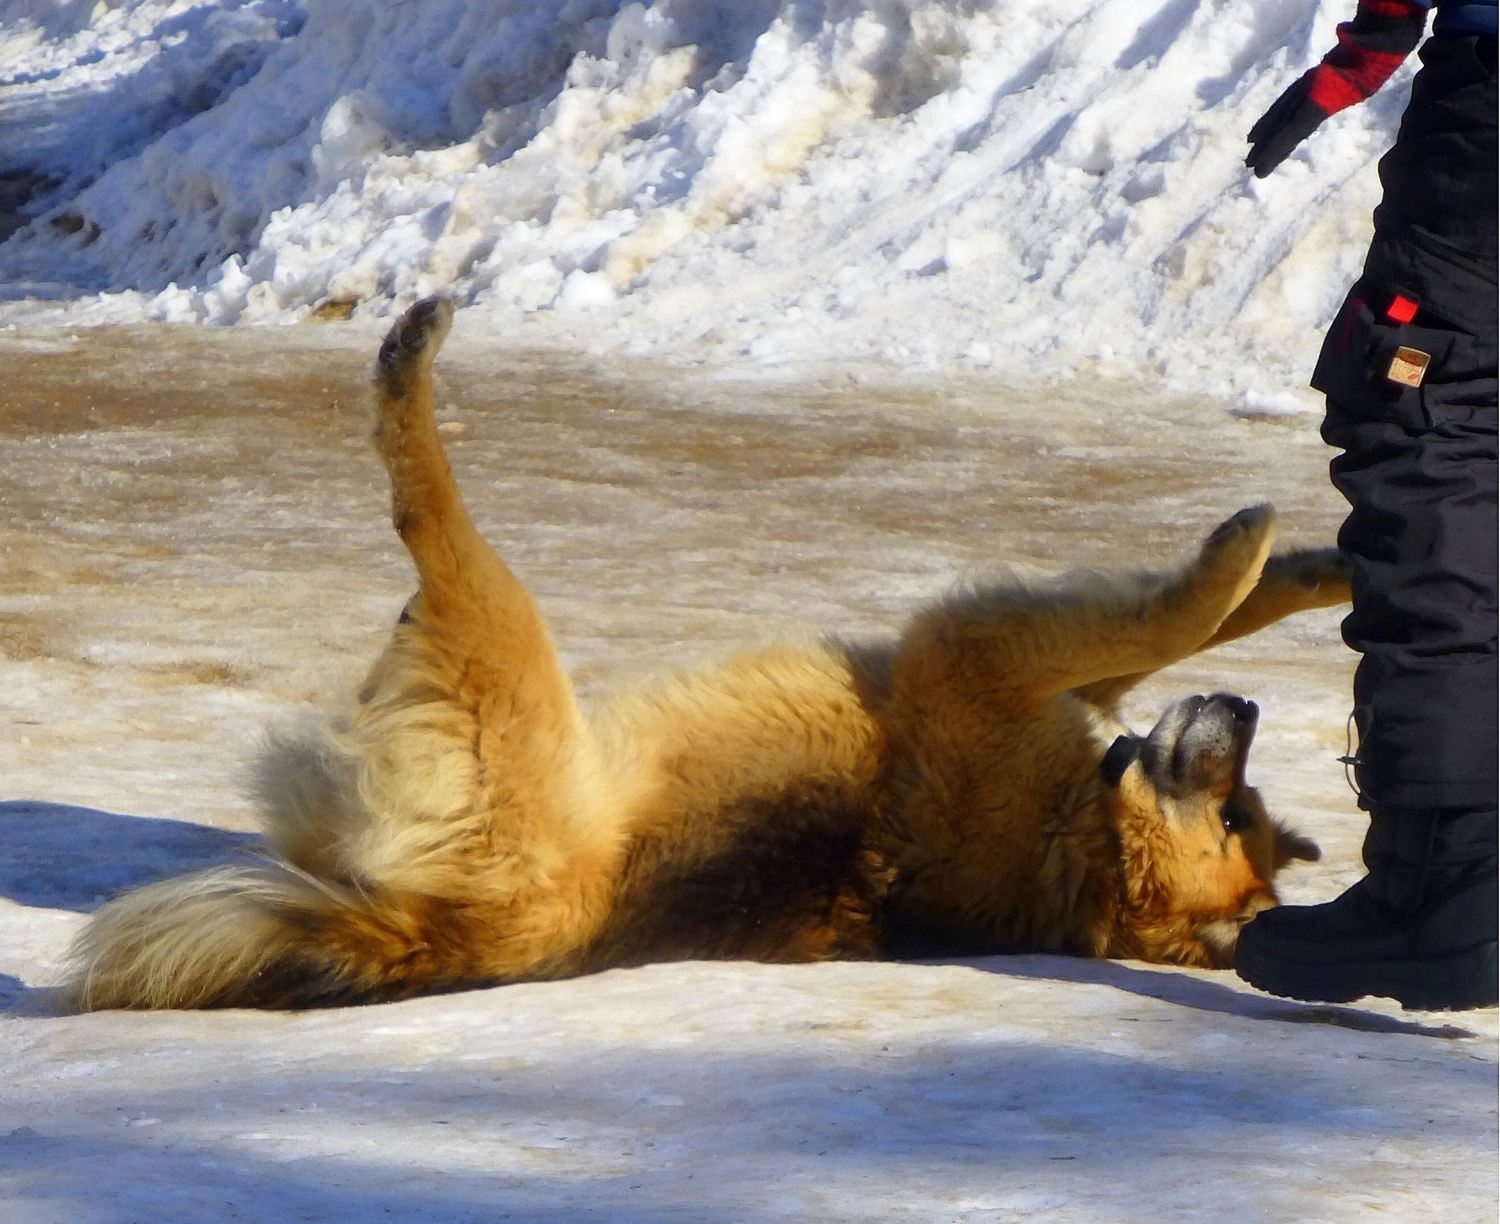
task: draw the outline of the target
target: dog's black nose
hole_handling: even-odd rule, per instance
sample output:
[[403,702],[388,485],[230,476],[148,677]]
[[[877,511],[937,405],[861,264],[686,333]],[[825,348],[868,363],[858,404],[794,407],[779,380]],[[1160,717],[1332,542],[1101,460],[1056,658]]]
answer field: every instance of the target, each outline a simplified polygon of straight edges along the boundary
[[1234,694],[1224,693],[1216,693],[1209,699],[1212,703],[1221,705],[1229,711],[1237,723],[1253,723],[1258,720],[1259,708],[1255,702]]

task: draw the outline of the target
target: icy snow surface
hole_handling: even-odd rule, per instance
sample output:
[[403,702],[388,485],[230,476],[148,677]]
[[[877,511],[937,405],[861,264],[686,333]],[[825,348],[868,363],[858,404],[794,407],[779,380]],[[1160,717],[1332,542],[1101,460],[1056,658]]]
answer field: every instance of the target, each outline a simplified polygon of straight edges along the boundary
[[1326,50],[1353,0],[658,0],[422,0],[175,0],[0,0],[0,164],[18,231],[0,246],[1,322],[294,321],[329,303],[380,317],[439,287],[481,310],[508,339],[763,369],[825,359],[1035,378],[1087,371],[1149,373],[1212,395],[1287,397],[1305,385],[1319,334],[1359,267],[1377,194],[1374,162],[1393,137],[1411,68],[1366,105],[1337,116],[1265,183],[1244,171],[1245,131],[1278,93]]
[[[949,964],[675,965],[304,1016],[254,1013],[55,1015],[45,992],[85,914],[116,889],[253,852],[253,819],[239,783],[263,726],[329,707],[357,682],[410,594],[410,567],[386,521],[389,495],[364,435],[367,370],[378,329],[356,322],[340,328],[166,327],[0,332],[0,507],[0,1219],[7,1224],[215,1224],[223,1220],[807,1223],[833,1221],[1446,1224],[1493,1220],[1496,1198],[1496,1014],[1409,1015],[1386,1003],[1310,1008],[1254,994],[1231,975],[1041,956]],[[477,522],[536,593],[583,691],[781,634],[889,629],[920,602],[994,566],[1161,565],[1236,507],[1270,496],[1289,542],[1327,541],[1341,513],[1312,420],[1256,407],[1242,419],[1203,399],[1086,380],[1019,396],[976,377],[834,377],[789,388],[633,361],[497,349],[474,314],[461,316],[438,372],[443,428]],[[1326,859],[1283,876],[1287,900],[1326,899],[1355,878],[1362,823],[1339,769],[1351,666],[1332,611],[1308,614],[1174,670],[1140,693],[1131,718],[1144,727],[1169,697],[1227,687],[1255,698],[1265,711],[1250,771],[1274,810],[1322,843]]]
[[[300,1017],[243,1013],[57,1016],[46,993],[85,914],[118,889],[256,850],[242,772],[265,725],[330,707],[357,681],[409,594],[410,570],[385,521],[387,492],[363,436],[368,363],[384,319],[419,294],[444,288],[465,305],[438,376],[445,432],[479,524],[537,592],[582,690],[787,633],[880,632],[960,577],[994,568],[1160,564],[1238,506],[1271,497],[1292,541],[1327,542],[1340,516],[1304,387],[1320,331],[1357,270],[1409,69],[1368,105],[1335,118],[1266,183],[1240,166],[1250,122],[1331,43],[1349,0],[659,0],[0,0],[0,1020],[0,1219],[9,1224],[265,1221],[1019,1221],[1493,1221],[1496,1198],[1496,1014],[1405,1015],[1386,1003],[1309,1008],[1258,996],[1227,975],[1031,956],[950,964],[678,965]],[[1275,810],[1323,844],[1325,861],[1286,873],[1287,900],[1325,899],[1356,878],[1363,823],[1340,773],[1351,661],[1325,611],[1182,666],[1138,694],[1137,723],[1181,692],[1238,689],[1265,710],[1251,770]],[[354,311],[342,326],[211,329],[168,324],[292,323]]]

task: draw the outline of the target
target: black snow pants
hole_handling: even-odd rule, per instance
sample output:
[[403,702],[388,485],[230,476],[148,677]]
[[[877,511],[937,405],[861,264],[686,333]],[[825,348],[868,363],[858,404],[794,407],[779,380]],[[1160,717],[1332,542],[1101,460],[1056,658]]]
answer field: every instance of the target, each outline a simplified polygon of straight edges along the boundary
[[[1379,164],[1384,192],[1365,269],[1328,332],[1312,383],[1328,397],[1323,439],[1344,452],[1331,462],[1332,480],[1352,506],[1337,541],[1353,566],[1353,608],[1343,625],[1344,641],[1363,656],[1354,680],[1354,720],[1360,734],[1355,777],[1373,825],[1364,850],[1373,883],[1381,860],[1414,867],[1418,880],[1431,869],[1495,862],[1497,769],[1496,266],[1496,39],[1492,36],[1435,36],[1426,43],[1396,144]],[[1400,347],[1429,359],[1416,387],[1412,353],[1392,367]]]

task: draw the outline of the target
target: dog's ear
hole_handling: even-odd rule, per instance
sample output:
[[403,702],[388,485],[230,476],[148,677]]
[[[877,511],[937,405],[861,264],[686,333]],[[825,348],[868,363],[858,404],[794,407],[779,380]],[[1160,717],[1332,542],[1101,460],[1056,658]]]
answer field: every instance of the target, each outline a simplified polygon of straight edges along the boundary
[[1320,847],[1310,839],[1279,822],[1274,823],[1274,870],[1279,870],[1293,860],[1313,862],[1320,860],[1321,856]]
[[1100,763],[1100,776],[1106,787],[1113,789],[1119,786],[1124,774],[1140,755],[1143,741],[1132,735],[1122,735],[1117,737]]

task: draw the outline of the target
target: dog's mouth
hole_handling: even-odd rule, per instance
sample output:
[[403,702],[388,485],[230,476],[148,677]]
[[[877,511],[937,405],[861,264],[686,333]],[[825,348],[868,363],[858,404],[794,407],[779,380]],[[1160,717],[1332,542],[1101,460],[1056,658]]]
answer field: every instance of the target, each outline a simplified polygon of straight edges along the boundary
[[1274,895],[1267,889],[1258,889],[1246,898],[1239,912],[1213,918],[1201,925],[1195,933],[1216,957],[1220,967],[1229,968],[1232,962],[1235,946],[1244,927],[1260,913],[1277,905]]
[[1139,746],[1139,755],[1144,773],[1159,793],[1178,797],[1228,783],[1235,788],[1243,785],[1248,755],[1258,721],[1259,709],[1255,702],[1229,693],[1216,693],[1206,697],[1199,695],[1184,698],[1170,707]]

